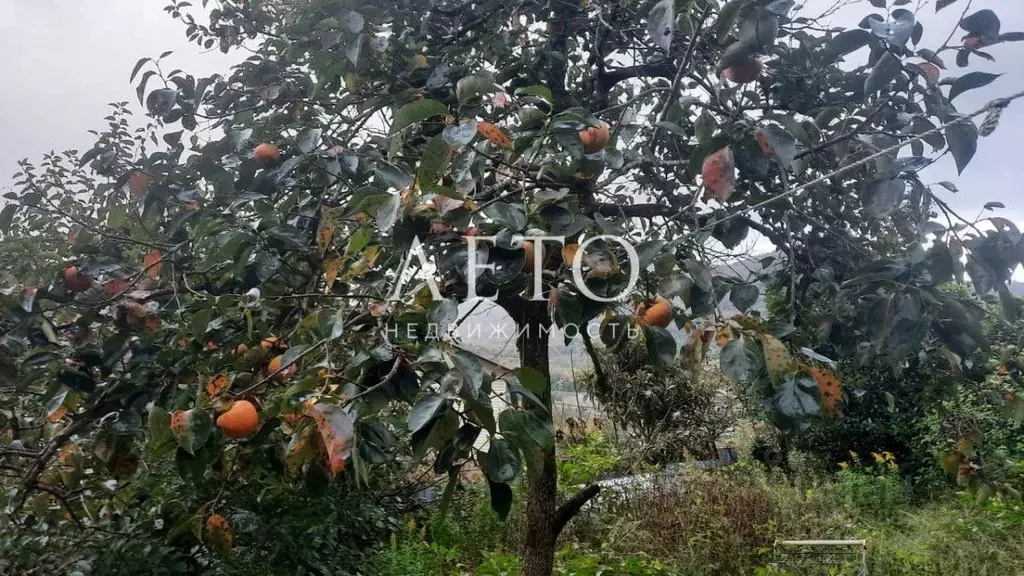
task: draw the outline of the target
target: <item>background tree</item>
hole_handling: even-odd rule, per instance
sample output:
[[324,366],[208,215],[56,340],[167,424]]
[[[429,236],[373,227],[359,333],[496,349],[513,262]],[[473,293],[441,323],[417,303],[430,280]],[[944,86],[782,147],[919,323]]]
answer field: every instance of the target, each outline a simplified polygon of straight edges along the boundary
[[587,391],[598,401],[609,418],[626,433],[640,442],[639,450],[646,460],[658,463],[678,462],[691,455],[699,459],[718,459],[719,437],[735,425],[738,415],[730,394],[733,383],[718,370],[717,362],[709,358],[705,363],[697,365],[676,361],[663,368],[652,366],[642,343],[622,342],[622,348],[614,351],[603,351],[597,355],[608,377],[599,379],[590,373],[584,381]]
[[[397,431],[384,418],[386,407],[408,403],[411,450],[454,484],[467,461],[485,470],[495,510],[508,513],[512,481],[525,465],[527,501],[526,575],[550,574],[558,533],[597,487],[557,505],[548,356],[548,328],[601,321],[604,344],[613,344],[625,325],[640,323],[651,362],[701,361],[713,338],[723,345],[722,370],[762,396],[772,421],[789,430],[839,408],[840,385],[816,352],[793,355],[817,331],[842,355],[885,358],[897,372],[927,356],[957,365],[979,345],[982,312],[971,300],[940,293],[936,287],[966,271],[979,294],[997,290],[1011,314],[1019,308],[1005,285],[1021,258],[1020,234],[1009,220],[991,218],[992,230],[966,225],[916,173],[945,152],[964,170],[979,146],[973,118],[987,113],[981,134],[996,129],[1000,109],[1019,94],[966,116],[953,105],[956,95],[992,82],[983,72],[941,77],[951,54],[962,67],[1022,35],[1004,32],[991,9],[962,15],[965,43],[918,49],[924,15],[879,0],[857,29],[837,31],[795,11],[792,0],[613,2],[468,2],[335,0],[240,2],[225,0],[209,8],[209,25],[193,18],[185,1],[166,7],[196,43],[228,51],[243,43],[252,53],[226,75],[199,79],[161,66],[162,58],[140,60],[131,76],[152,123],[136,130],[119,104],[93,149],[25,164],[0,218],[6,261],[17,261],[6,287],[2,324],[5,364],[17,366],[3,387],[10,441],[0,453],[16,490],[5,506],[15,520],[76,517],[110,497],[102,482],[112,476],[125,491],[140,460],[172,456],[182,475],[210,493],[199,532],[218,549],[231,545],[215,494],[265,469],[293,478],[323,473],[363,482],[387,457]],[[494,294],[519,327],[522,368],[506,376],[511,404],[495,418],[479,358],[451,349],[430,326],[454,324],[467,293],[467,237],[497,235],[482,251],[492,269],[479,277],[479,293]],[[715,305],[726,296],[743,312],[758,298],[757,286],[711,265],[752,230],[771,241],[783,257],[791,324],[773,327],[747,316],[720,318]],[[634,316],[631,305],[601,303],[583,293],[566,265],[582,240],[601,232],[624,237],[640,252],[639,270],[633,270],[616,242],[597,241],[581,252],[589,293],[616,296],[636,271],[650,288],[633,297],[644,305],[656,294],[672,299],[674,321],[687,335],[681,350],[667,329]],[[827,323],[808,326],[804,303],[813,292],[831,303]],[[512,242],[516,233],[565,235],[569,248]],[[244,400],[258,410],[258,420],[239,412],[218,428],[213,419]],[[421,238],[432,268],[406,257]],[[531,300],[534,274],[542,275],[543,300]],[[442,300],[418,283],[430,277],[440,284]]]

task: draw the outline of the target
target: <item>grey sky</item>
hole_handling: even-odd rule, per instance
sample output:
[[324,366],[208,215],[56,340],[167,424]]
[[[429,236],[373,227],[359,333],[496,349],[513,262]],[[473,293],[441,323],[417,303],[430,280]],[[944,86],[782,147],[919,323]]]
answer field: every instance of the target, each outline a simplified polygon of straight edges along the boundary
[[[225,70],[238,55],[226,56],[187,43],[182,26],[163,12],[164,0],[0,0],[0,49],[6,69],[5,81],[0,84],[0,126],[5,131],[0,139],[0,188],[8,182],[19,158],[38,159],[45,151],[88,147],[93,139],[86,131],[100,126],[109,102],[136,98],[127,78],[138,57],[155,56],[166,50],[175,50],[169,64],[200,76]],[[1024,100],[1008,108],[998,132],[980,142],[978,154],[963,176],[958,178],[950,158],[927,170],[923,176],[926,182],[953,180],[960,188],[960,194],[945,194],[953,206],[971,218],[985,201],[999,200],[1008,207],[1002,214],[1024,225],[1024,205],[1016,200],[1024,184]],[[970,69],[1006,73],[990,86],[961,96],[956,102],[962,111],[974,110],[994,97],[1024,90],[1024,43],[1008,43],[989,49],[998,60],[993,64],[974,57]],[[920,15],[928,30],[921,46],[937,47],[953,27],[968,0],[960,0],[936,15],[932,6],[923,7]],[[1024,31],[1024,3],[1019,0],[975,0],[973,9],[992,8],[1001,16],[1004,31]],[[870,6],[866,2],[834,17],[836,24],[854,25]],[[806,0],[805,13],[812,14],[832,4],[832,0]],[[962,74],[948,53],[946,75]]]

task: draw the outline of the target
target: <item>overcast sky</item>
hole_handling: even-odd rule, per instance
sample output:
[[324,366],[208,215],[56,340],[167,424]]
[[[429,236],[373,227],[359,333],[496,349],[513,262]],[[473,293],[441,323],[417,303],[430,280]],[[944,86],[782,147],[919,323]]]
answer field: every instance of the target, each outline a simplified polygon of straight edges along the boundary
[[[206,52],[186,41],[182,26],[163,12],[164,0],[0,0],[0,49],[6,69],[5,80],[0,85],[0,188],[5,187],[15,170],[18,158],[37,159],[47,151],[89,147],[93,138],[86,131],[100,126],[109,101],[129,100],[137,104],[127,77],[138,57],[158,55],[165,50],[175,50],[169,64],[199,76],[224,71],[239,55],[223,56],[218,51]],[[922,176],[926,183],[952,179],[960,187],[960,194],[944,194],[952,205],[971,218],[985,201],[998,200],[1008,207],[1002,214],[1024,225],[1024,205],[1018,199],[1024,184],[1024,99],[1007,109],[999,130],[992,137],[981,140],[978,154],[963,176],[957,177],[951,158],[927,170]],[[989,49],[998,60],[993,64],[973,57],[971,69],[1007,73],[990,86],[958,97],[956,103],[962,111],[973,111],[994,97],[1024,90],[1024,43],[1007,43]],[[923,7],[920,17],[928,29],[921,46],[938,47],[952,29],[968,0],[960,0],[936,15],[932,6]],[[1001,16],[1003,31],[1024,31],[1024,0],[975,0],[973,9],[992,8]],[[835,18],[837,24],[854,25],[870,6],[866,2]],[[804,13],[813,14],[832,4],[832,0],[807,0]],[[951,53],[944,58],[950,67],[943,75],[960,75]]]

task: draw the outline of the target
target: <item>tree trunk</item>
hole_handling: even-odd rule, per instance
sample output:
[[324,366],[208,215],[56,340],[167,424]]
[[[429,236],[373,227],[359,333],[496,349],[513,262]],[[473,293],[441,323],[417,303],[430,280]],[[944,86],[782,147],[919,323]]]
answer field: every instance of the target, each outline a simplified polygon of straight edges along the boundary
[[[556,506],[557,474],[554,449],[541,451],[537,464],[527,468],[527,531],[523,559],[523,576],[548,576],[552,574],[557,536],[556,523]],[[548,410],[533,408],[541,418],[550,419],[552,406],[549,364],[548,333],[551,323],[546,301],[526,301],[524,307],[522,322],[520,326],[521,334],[518,344],[522,366],[538,370],[549,382],[548,388],[539,397]]]

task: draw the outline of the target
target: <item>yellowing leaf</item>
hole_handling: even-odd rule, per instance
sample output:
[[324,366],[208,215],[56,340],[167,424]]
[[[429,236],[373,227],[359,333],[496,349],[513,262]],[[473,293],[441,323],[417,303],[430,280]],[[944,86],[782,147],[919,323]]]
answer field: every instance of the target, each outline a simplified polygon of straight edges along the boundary
[[345,261],[345,258],[333,258],[324,261],[323,266],[325,281],[325,294],[329,294]]
[[562,250],[562,254],[563,262],[564,266],[571,267],[574,259],[579,248],[579,244],[574,243],[570,243],[565,245]]
[[731,327],[727,326],[723,326],[715,335],[715,340],[719,347],[723,348],[731,342],[734,337],[733,331]]
[[59,421],[67,414],[67,408],[63,404],[59,406],[47,416],[47,422],[54,423]]
[[482,136],[497,146],[508,149],[513,149],[513,140],[499,127],[489,122],[483,121],[477,123],[477,132]]
[[312,431],[312,427],[306,427],[304,430],[294,435],[290,440],[285,452],[285,467],[289,475],[293,476],[297,476],[305,464],[310,461],[316,456],[317,448],[311,437]]
[[321,216],[317,232],[317,246],[322,249],[328,248],[333,240],[334,234],[339,222],[338,210],[322,205],[321,212]]
[[158,250],[154,249],[147,254],[143,259],[143,263],[146,270],[146,275],[151,278],[155,278],[159,276],[162,266],[161,259],[163,254]]
[[315,421],[328,459],[328,464],[332,475],[336,476],[345,467],[345,461],[351,453],[354,435],[353,418],[341,407],[334,404],[316,404],[314,405],[306,405],[305,413]]
[[345,280],[361,277],[373,269],[379,256],[380,250],[380,245],[371,245],[364,250],[357,261],[352,265],[344,276]]

